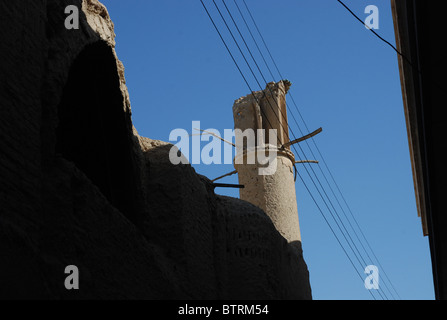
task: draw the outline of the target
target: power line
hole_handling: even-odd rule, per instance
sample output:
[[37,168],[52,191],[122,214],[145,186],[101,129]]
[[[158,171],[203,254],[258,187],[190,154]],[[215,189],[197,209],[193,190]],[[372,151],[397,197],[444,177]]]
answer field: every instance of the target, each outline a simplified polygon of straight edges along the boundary
[[[359,238],[349,219],[348,219],[344,210],[334,192],[331,186],[323,172],[320,166],[320,170],[322,173],[324,178],[336,200],[343,212],[345,217],[354,232],[357,239],[360,243],[363,249],[366,253],[369,259],[372,260]],[[258,33],[262,40],[275,66],[275,67],[281,78],[283,78],[279,69],[262,35],[250,10],[244,0],[244,5],[245,3],[246,8],[249,13],[253,23],[257,29]],[[296,109],[300,116],[307,130],[309,130],[304,120],[300,111],[299,110],[291,92],[288,94],[291,96],[293,104],[294,104]],[[313,156],[315,156],[307,141],[306,143]],[[321,155],[321,153],[318,148],[316,144],[314,139],[312,139],[315,146]],[[295,119],[294,119],[300,131],[302,132],[298,124]],[[328,171],[327,163],[323,160],[323,161]],[[386,286],[392,295],[393,295],[389,289],[385,283]],[[329,172],[333,179],[333,174]],[[291,114],[293,114],[290,109]],[[374,257],[376,255],[373,253]],[[357,220],[356,223],[358,225]],[[362,231],[363,237],[364,235]],[[368,245],[370,247],[369,242]],[[335,179],[334,180],[335,183]]]
[[[223,21],[232,38],[240,52],[243,58],[254,78],[256,82],[261,89],[262,91],[262,87],[249,63],[234,35],[227,23],[226,20],[223,15],[216,3],[215,0],[212,0],[214,5]],[[283,125],[282,127],[283,131],[287,136],[287,132]],[[275,115],[277,114],[273,111],[273,107],[272,106],[272,110]],[[279,123],[282,124],[280,120],[278,118]],[[274,127],[270,125],[271,129],[272,128]],[[254,60],[253,56],[252,57]],[[279,136],[278,139],[279,141]]]
[[[386,40],[363,22],[348,6],[341,1],[337,0],[344,8],[368,29],[376,36],[381,40],[392,48],[398,55],[402,57],[414,71],[420,75],[422,75],[422,72],[418,65],[413,64],[413,62],[393,45],[388,41]],[[445,88],[441,84],[437,82],[433,82],[434,86],[435,84],[439,89],[443,90]]]
[[[360,243],[363,249],[370,260],[371,261],[372,261],[371,257],[370,257],[368,252],[364,246],[362,242],[358,236],[357,233],[352,225],[343,208],[343,207],[335,194],[335,193],[324,173],[320,168],[321,173],[322,172],[323,176],[338,204],[342,210],[345,218],[348,222],[351,228],[354,232],[357,239]],[[244,2],[249,13],[262,40],[267,49],[272,60],[277,70],[281,77],[282,78],[283,78],[275,61],[274,60],[272,55],[261,33],[260,32],[259,28],[258,28],[255,20],[248,7],[244,0]],[[235,4],[238,9],[240,14],[241,14],[243,20],[247,27],[249,32],[253,39],[257,48],[260,52],[259,46],[258,46],[256,41],[241,11],[235,0],[234,0]],[[291,110],[289,111],[302,134],[302,131],[293,114]],[[330,198],[324,190],[324,187],[323,190],[324,191],[326,196],[331,204],[332,208],[336,211],[334,207]],[[393,297],[394,299],[394,295],[388,287],[385,281],[384,283],[388,290]],[[356,248],[357,252],[361,255],[357,247],[351,237],[349,236],[351,240]],[[302,118],[302,116],[298,109],[296,104],[293,99],[292,99],[294,103],[295,107],[299,113],[301,118]],[[312,150],[306,141],[307,146],[308,145],[309,149],[314,157],[316,157],[315,156]],[[337,215],[337,216],[341,222],[345,230],[346,231],[347,231],[338,214]],[[264,61],[265,63],[266,61],[261,51],[260,53]],[[267,64],[267,67],[272,76],[273,78],[273,76]],[[318,180],[319,180],[316,174],[312,169],[313,172]],[[304,153],[304,151],[303,151],[300,146],[301,151]],[[322,187],[321,182],[319,182],[321,187]],[[306,127],[308,131],[309,129],[307,128],[307,124]],[[314,143],[315,145],[315,141],[313,139]],[[390,279],[387,276],[388,280]],[[393,284],[390,281],[391,285]],[[302,119],[303,121],[304,123],[304,119]],[[357,220],[356,223],[358,225]],[[364,235],[362,231],[363,237]],[[369,242],[368,245],[370,247]],[[326,162],[325,165],[327,166]],[[373,255],[375,256],[374,252]],[[380,262],[379,265],[381,265]],[[378,261],[377,257],[376,258]]]
[[[377,37],[382,41],[392,48],[395,52],[408,62],[411,67],[415,68],[415,67],[409,58],[408,58],[401,52],[392,44],[381,36],[371,28],[365,24],[365,22],[358,17],[347,5],[340,0],[335,0],[338,2],[357,20],[369,30]],[[419,69],[418,72],[420,73]]]
[[[240,52],[249,69],[256,81],[265,97],[265,93],[262,89],[262,87],[257,78],[244,54],[227,23],[219,8],[214,0],[212,0],[214,5],[223,21],[232,38]],[[261,72],[259,67],[248,46],[238,27],[226,5],[224,0],[222,0],[237,29],[243,40],[251,56],[262,76],[265,82],[265,79]],[[267,100],[273,112],[277,118],[286,136],[289,136],[287,131],[282,124],[282,123],[278,118],[273,108],[268,100]],[[261,112],[262,112],[270,127],[273,128],[268,118],[265,114],[261,108]],[[253,92],[249,86],[253,96],[258,104],[259,104]],[[277,137],[279,144],[283,144],[279,139],[278,134]],[[294,168],[297,172],[295,163],[293,163]],[[270,91],[271,95],[272,93],[270,89],[267,84],[267,87]],[[278,108],[279,112],[281,113],[280,109]],[[239,67],[240,72],[242,72],[240,69]]]
[[[341,229],[340,226],[334,216],[317,186],[311,175],[307,169],[308,168],[305,168],[314,185],[321,197],[327,208],[331,214],[338,227],[345,239],[348,244],[356,257],[358,262],[360,262],[358,257],[352,247],[349,241]],[[220,15],[229,31],[232,35],[232,37],[238,47],[238,48],[241,52],[241,49],[236,40],[224,18],[216,4],[214,0],[213,2]],[[325,191],[320,182],[314,171],[313,172],[319,183],[321,188],[323,189],[323,193]],[[343,224],[338,214],[332,204],[332,206],[341,223]],[[253,75],[258,83],[258,85],[260,85],[250,66],[249,67],[251,71],[252,71]],[[330,202],[331,202],[329,197],[328,197],[326,193],[325,194],[326,196]],[[353,265],[354,269],[358,272],[355,266]],[[246,62],[248,65],[248,60],[244,59]],[[299,157],[299,155],[295,148],[295,152],[296,152]],[[348,256],[348,257],[351,262],[353,261],[349,258],[349,254]],[[245,57],[242,51],[241,54]],[[274,109],[273,108],[269,102],[271,108]],[[277,116],[276,114],[275,112],[275,116]],[[345,231],[347,231],[346,229],[345,227]],[[353,242],[351,237],[351,241]]]
[[[349,242],[340,227],[337,221],[333,215],[332,212],[327,204],[309,172],[305,166],[306,171],[314,184],[314,185],[332,216],[337,225],[345,238],[346,241],[351,248],[351,249],[359,262],[361,263],[358,258],[355,252],[352,248]],[[220,14],[222,19],[223,19],[225,24],[232,36],[232,37],[241,53],[243,55],[244,59],[249,67],[258,84],[259,85],[260,85],[256,77],[247,60],[230,29],[218,7],[214,0],[213,1],[213,2]],[[339,219],[342,224],[344,225],[342,221],[331,202],[330,199],[324,189],[316,174],[312,169],[313,172],[320,185],[320,186],[331,204],[331,205]],[[205,6],[203,2],[204,1],[201,1],[208,14],[208,15],[212,21],[216,29],[217,29],[217,27]],[[351,262],[353,264],[352,261],[349,256],[345,250],[342,245],[342,247],[345,252],[345,253]],[[219,31],[219,35],[221,36],[221,40],[225,42],[223,39]],[[320,207],[320,212],[322,213],[323,217],[325,217],[324,215]],[[334,231],[334,233],[341,246],[341,244]],[[304,180],[302,178],[300,174],[300,177],[303,181],[304,185],[305,184]],[[355,266],[353,265],[354,269],[355,269],[358,274],[358,272]],[[225,43],[225,45],[228,51],[229,49],[228,47]],[[297,153],[298,157],[299,155],[295,148],[295,152]],[[351,243],[352,241],[355,246],[354,241],[353,241],[351,237]],[[242,73],[239,67],[238,66],[238,70]],[[315,200],[312,194],[310,192],[311,196]],[[349,234],[346,229],[344,226],[345,231]],[[255,60],[252,55],[252,57],[257,65]],[[317,207],[319,208],[318,204],[316,203]],[[244,75],[244,80],[246,80],[245,76]],[[306,184],[306,188],[310,191],[307,187],[307,185]],[[330,227],[332,231],[333,231],[332,227]],[[359,273],[360,278],[362,279],[362,278]],[[222,0],[224,4],[226,3]],[[273,109],[271,105],[269,106]],[[292,131],[293,134],[293,132],[290,127],[291,132]],[[302,149],[300,150],[304,153]],[[325,219],[328,223],[327,219],[325,218]],[[229,11],[230,15],[232,14]],[[235,23],[234,18],[233,21]],[[233,60],[235,62],[234,57]],[[251,89],[249,85],[250,91]],[[275,115],[276,117],[276,113],[274,113]],[[243,38],[242,34],[241,37]],[[246,44],[245,40],[244,41]],[[262,91],[262,86],[261,89]]]
[[239,5],[238,5],[236,0],[233,0],[235,5],[243,20],[251,37],[254,42],[256,47],[262,58],[271,76],[272,80],[274,79],[274,76],[263,54],[247,22],[245,18],[240,9]]
[[[254,91],[252,90],[250,85],[234,57],[232,53],[218,28],[203,1],[204,0],[200,0],[200,1],[208,16],[211,21],[221,40],[227,50],[239,72],[250,91],[253,97],[258,104],[258,100],[254,94]],[[273,128],[268,118],[264,115],[270,126],[271,127]],[[278,142],[280,142],[278,136]]]
[[[397,295],[399,296],[397,291],[391,281],[390,281],[379,260],[375,254],[365,236],[353,214],[335,179],[331,172],[314,139],[312,138],[313,143],[323,161],[323,162],[333,181],[342,198],[357,226],[371,252],[375,258],[382,270],[385,276],[390,283]],[[281,78],[284,78],[281,73],[277,65],[257,24],[249,8],[244,0],[242,0],[262,41],[277,71]],[[331,191],[338,203],[351,227],[354,232],[356,237],[370,260],[373,261],[369,255],[368,252],[363,245],[350,221],[347,217],[345,212],[334,192],[329,182],[320,167],[320,171],[321,171]],[[305,126],[306,130],[309,131],[309,129],[295,101],[291,92],[289,94],[294,105],[296,110]],[[251,35],[253,35],[244,17],[243,19]],[[307,141],[306,143],[313,157],[315,156]],[[302,134],[302,131],[295,118],[294,120]],[[386,287],[390,292],[393,297],[394,296],[384,281]],[[239,9],[239,11],[242,16],[242,12]],[[238,8],[236,1],[234,0],[235,3]],[[290,109],[291,114],[293,114]]]
[[[332,202],[323,187],[311,165],[311,169],[324,193],[336,215],[342,226],[347,235],[348,235],[349,239],[352,243],[355,249],[355,251],[352,247],[346,236],[345,239],[351,249],[358,260],[359,262],[359,259],[356,253],[356,252],[360,255],[360,259],[363,261],[363,265],[367,266],[366,265],[366,263],[360,251],[356,245],[342,220],[336,210]],[[331,211],[323,197],[320,194],[328,210],[330,211],[333,218],[340,230],[341,230],[341,228]],[[236,2],[237,1],[234,1],[249,31],[253,38],[254,38],[252,33],[249,28],[248,24],[247,24],[245,19]],[[249,10],[244,0],[244,3],[249,12],[250,15],[254,22],[256,27],[257,27],[258,33],[260,33],[260,31],[255,21],[254,20],[253,16]],[[290,112],[302,134],[303,134],[301,129],[296,120],[293,114],[290,109]],[[303,149],[302,149],[300,145],[299,147],[301,151],[305,156],[305,153]],[[275,64],[275,66],[280,74],[279,69],[276,64],[276,62],[273,63]],[[272,57],[270,50],[268,50],[271,57],[274,62],[273,55]],[[254,40],[257,47],[259,50],[259,46],[257,44],[255,39],[252,40]],[[347,218],[345,213],[345,218],[347,219],[350,224],[352,229],[352,226],[350,222]],[[266,46],[265,40],[262,38],[265,45]],[[306,170],[311,178],[310,174],[305,167]],[[335,195],[332,189],[331,187],[331,190],[335,197]],[[363,246],[362,244],[362,246],[366,253],[367,253]],[[327,182],[327,179],[324,175],[324,177]],[[339,203],[338,199],[336,198],[337,202]],[[246,43],[244,39],[243,39],[245,44]],[[261,54],[263,58],[262,51],[261,53]],[[291,131],[293,135],[293,131],[291,130]],[[298,154],[296,150],[294,151]],[[317,188],[318,191],[318,189],[315,184],[316,189]],[[262,71],[259,72],[262,74]],[[310,149],[312,153],[313,154],[312,150]],[[343,235],[345,234],[342,231]],[[243,38],[242,33],[241,36]],[[249,48],[246,49],[250,50]],[[239,29],[238,30],[240,33]]]

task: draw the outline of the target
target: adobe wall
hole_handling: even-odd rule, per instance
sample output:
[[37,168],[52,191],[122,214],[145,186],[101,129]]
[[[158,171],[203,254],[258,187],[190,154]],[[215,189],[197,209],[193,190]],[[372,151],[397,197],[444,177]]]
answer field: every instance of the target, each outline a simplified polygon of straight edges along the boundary
[[[24,0],[0,2],[2,41],[0,45],[0,234],[0,298],[79,299],[216,299],[220,298],[271,299],[311,299],[308,272],[300,249],[289,246],[262,210],[243,201],[216,195],[208,179],[197,174],[190,165],[173,166],[168,159],[169,144],[140,137],[132,124],[130,102],[125,83],[123,66],[116,56],[113,25],[105,7],[95,0]],[[82,7],[80,30],[66,30],[64,26],[64,9],[69,3]],[[80,272],[80,290],[68,290],[64,287],[65,269],[69,265],[76,265]]]

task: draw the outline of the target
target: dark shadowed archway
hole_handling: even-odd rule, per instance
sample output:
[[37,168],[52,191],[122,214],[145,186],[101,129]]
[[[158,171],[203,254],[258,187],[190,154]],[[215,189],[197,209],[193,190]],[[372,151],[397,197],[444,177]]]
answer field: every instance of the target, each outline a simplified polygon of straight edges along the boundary
[[69,75],[58,110],[59,124],[57,131],[57,140],[56,151],[61,154],[67,159],[75,163],[101,191],[106,198],[119,210],[133,222],[137,223],[137,199],[138,195],[137,178],[131,140],[132,131],[130,115],[124,111],[123,97],[120,87],[120,83],[115,58],[111,48],[104,42],[100,41],[85,48],[73,63]]

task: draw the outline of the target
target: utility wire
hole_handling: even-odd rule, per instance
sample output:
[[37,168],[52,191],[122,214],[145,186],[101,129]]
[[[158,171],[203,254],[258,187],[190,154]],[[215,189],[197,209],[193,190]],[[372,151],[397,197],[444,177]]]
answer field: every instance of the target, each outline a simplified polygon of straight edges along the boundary
[[[308,171],[306,170],[313,182],[317,190],[325,203],[329,211],[332,213],[326,202],[322,196],[312,177]],[[230,32],[231,34],[231,31],[228,26],[228,25],[225,20],[214,0],[213,1],[214,5],[215,3],[216,8],[221,16]],[[201,1],[208,15],[212,21],[214,26],[218,31],[217,27],[205,6],[203,2],[204,1]],[[345,238],[345,239],[353,252],[356,256],[355,252],[350,245],[349,241]],[[224,42],[227,49],[229,51],[228,47],[223,39],[219,31],[218,32],[223,42]],[[240,47],[237,42],[233,35],[232,34],[233,39],[236,43],[240,51],[241,51]],[[341,230],[340,226],[339,226],[337,221],[332,214],[334,220],[337,224],[340,230]],[[244,57],[244,59],[249,66],[247,59],[245,57],[242,52],[241,53]],[[253,71],[250,66],[249,67],[256,79],[256,77],[253,72]],[[349,256],[350,255],[347,255],[349,259],[351,262],[352,264],[352,261]],[[326,193],[326,197],[328,198],[329,202],[330,200]],[[239,67],[238,66],[238,70],[242,73]],[[353,265],[356,271],[357,273],[357,270],[355,266]],[[335,233],[334,235],[335,235],[337,239],[338,241],[338,238]],[[319,182],[321,187],[322,187],[321,182]],[[244,80],[246,80],[245,76],[244,75]],[[235,62],[235,60],[233,57],[233,61]],[[319,180],[317,176],[316,176],[317,180]],[[344,248],[343,249],[345,252],[347,254]],[[317,175],[315,173],[314,171],[314,175]],[[306,184],[306,188],[308,189],[307,186]],[[312,195],[311,193],[312,198],[314,199]],[[258,83],[260,85],[258,81],[256,80]],[[251,90],[250,85],[249,88]],[[302,179],[301,174],[300,177]],[[325,215],[321,212],[323,215],[324,216]],[[331,230],[333,230],[332,228],[331,226]],[[341,221],[340,217],[339,220]],[[344,235],[343,231],[342,234]],[[361,275],[360,278],[362,279]],[[234,56],[232,55],[231,55],[232,57]],[[275,113],[274,113],[275,115],[277,114]],[[296,148],[295,151],[298,154],[296,151]],[[317,207],[319,207],[318,204]],[[328,220],[326,219],[325,219],[326,221]],[[261,89],[262,91],[262,86]],[[304,179],[303,182],[304,184]],[[324,187],[323,190],[324,192]]]
[[[347,236],[348,234],[349,240],[345,238],[345,239],[358,260],[361,259],[363,262],[363,266],[367,265],[363,257],[345,226],[342,220],[338,214],[332,202],[324,189],[315,172],[312,167],[310,167],[314,174],[324,193],[336,215],[343,228],[345,232],[344,234],[342,230],[343,236],[346,232]],[[254,57],[245,39],[231,13],[229,9],[224,0],[222,1],[229,15],[248,51],[267,87],[271,94],[273,94],[270,88],[267,84],[267,82]],[[283,119],[287,120],[280,110],[279,106],[275,100],[274,100],[277,108],[281,114]],[[342,229],[333,215],[334,220],[339,228],[340,230]],[[298,146],[305,157],[304,152],[300,145]],[[291,128],[289,128],[295,139],[296,137]],[[280,124],[282,124],[278,117],[277,117]],[[284,132],[286,130],[283,125]],[[351,242],[354,247],[352,249]],[[270,106],[273,111],[273,108],[270,104]],[[239,45],[237,44],[238,48],[240,49]],[[356,255],[359,254],[360,258]],[[227,27],[229,26],[225,23]],[[232,38],[236,41],[234,37]],[[323,201],[325,199],[322,197]],[[228,31],[231,33],[231,30]]]
[[[211,21],[221,40],[228,52],[243,79],[250,91],[253,97],[258,104],[259,104],[259,102],[244,74],[239,66],[227,44],[217,26],[203,1],[204,0],[200,0],[200,1],[208,16]],[[273,128],[268,118],[264,115],[269,125]],[[281,143],[278,136],[278,142]]]
[[[335,218],[321,193],[318,188],[309,172],[308,173],[307,168],[305,168],[315,187],[320,195],[320,196],[324,202],[327,208],[330,212],[339,229],[342,233],[345,238],[346,241],[350,247],[359,262],[359,259],[352,247],[349,241],[341,229],[340,226]],[[224,18],[215,2],[216,1],[213,1],[222,19],[223,19],[226,26],[237,46],[243,56],[244,57],[245,57],[237,41],[231,31],[231,30],[226,22],[225,18]],[[260,85],[251,67],[250,67],[246,58],[244,58],[257,82],[259,86]],[[324,192],[326,192],[325,191],[320,182],[317,176],[316,177],[317,179]],[[332,204],[332,206],[342,224],[342,222],[335,209]],[[274,113],[278,120],[279,122],[278,116]],[[330,200],[326,193],[326,197],[328,198],[329,202]],[[270,106],[273,111],[273,108],[269,102]],[[295,152],[298,154],[296,150],[295,148]],[[355,270],[357,270],[354,265]],[[261,89],[262,91],[262,86]],[[314,174],[315,176],[315,171]]]
[[[370,257],[368,252],[359,238],[349,219],[347,218],[346,213],[341,205],[325,175],[320,166],[320,170],[322,173],[324,178],[336,200],[342,210],[344,215],[355,235],[369,259],[372,261],[371,257]],[[258,33],[262,40],[264,45],[267,50],[274,65],[277,71],[281,78],[283,77],[262,35],[250,10],[244,0],[245,6],[258,32]],[[289,94],[291,97],[294,105],[302,120],[305,125],[307,130],[309,130],[299,110],[291,92]],[[306,140],[309,150],[315,158],[315,156],[307,141]],[[302,134],[302,131],[294,116],[293,115],[294,120]],[[321,156],[321,153],[318,148],[316,144],[314,139],[312,137],[312,140]],[[394,298],[394,296],[391,291],[387,285],[384,281],[386,287]],[[324,160],[324,163],[328,170],[327,164]],[[292,110],[289,109],[290,112],[293,116]],[[333,174],[329,172],[333,179]],[[366,239],[362,231],[362,236]],[[357,225],[358,226],[357,220],[355,221]],[[250,28],[246,23],[248,29]],[[250,34],[253,33],[249,30]],[[377,264],[381,265],[380,262]],[[244,18],[242,19],[246,22]],[[255,43],[257,41],[254,39]],[[369,244],[367,245],[371,248]],[[376,255],[373,253],[374,257]],[[388,280],[390,279],[386,276]],[[242,12],[239,13],[242,15]],[[393,287],[392,283],[390,282]]]
[[272,80],[275,78],[264,56],[248,24],[236,0],[233,0],[236,7],[240,15],[243,20],[246,27],[255,45],[263,60],[266,67],[267,68],[272,79]]
[[[353,214],[334,177],[331,172],[314,139],[311,139],[323,162],[344,202],[368,247],[381,268],[385,276],[399,298],[400,298],[399,294],[390,280],[379,260],[370,245]],[[282,79],[284,78],[281,73],[273,56],[270,51],[262,34],[249,8],[244,0],[243,2],[257,31],[278,73]],[[355,229],[346,215],[346,213],[341,205],[324,173],[322,172],[327,184],[344,214],[346,219],[365,252],[370,260],[373,261],[369,255],[362,242],[359,238]],[[304,124],[307,131],[310,131],[295,101],[291,92],[289,93],[293,104],[301,119]],[[259,47],[240,9],[235,0],[234,1],[237,7],[259,51],[260,51]],[[307,141],[306,142],[313,157],[315,156]],[[394,299],[393,294],[384,281],[385,285]],[[301,133],[302,131],[295,118],[293,117]],[[260,52],[263,59],[265,61],[264,55]],[[274,78],[269,68],[268,68],[273,78]],[[292,115],[294,114],[289,110]],[[321,166],[320,169],[322,171]]]
[[[263,59],[266,63],[266,61],[262,53],[259,48],[255,39],[253,36],[253,34],[250,29],[236,1],[234,0],[234,2],[238,10],[241,15],[244,22],[249,31],[249,32],[252,37],[254,41],[256,46],[260,52]],[[361,257],[363,261],[364,265],[366,265],[366,263],[357,247],[347,231],[345,226],[344,225],[344,224],[340,218],[337,213],[338,218],[339,218],[340,223],[341,221],[343,227],[347,233],[357,252]],[[303,135],[303,133],[295,118],[293,113],[292,113],[290,109],[290,113],[294,119],[302,135]],[[236,24],[236,27],[248,49],[250,52],[250,50],[247,45],[245,40],[239,29]],[[337,212],[336,211],[326,192],[323,190],[331,205],[335,212]],[[225,4],[224,0],[222,0],[227,9],[228,12],[234,23],[234,20],[231,15],[231,14],[228,10],[227,6]],[[259,70],[261,74],[265,82],[265,79],[263,75],[261,70]],[[268,50],[272,60],[274,60],[269,50]],[[301,147],[300,148],[302,153],[305,155],[305,154]],[[318,178],[315,172],[313,171],[314,174],[318,180]],[[275,66],[279,72],[279,70],[275,62]],[[273,75],[270,70],[270,68],[268,68],[272,76],[273,78]],[[265,40],[263,40],[263,41],[266,46]],[[249,8],[248,7],[244,1],[245,4],[247,8]],[[250,12],[251,17],[254,18],[253,17]],[[320,185],[321,187],[321,183],[319,181]],[[259,31],[259,28],[256,29]],[[252,54],[252,58],[254,59],[253,56]],[[310,149],[312,153],[313,154],[312,150]],[[327,180],[325,176],[326,182]],[[346,218],[346,213],[345,216]]]
[[[222,13],[216,3],[215,0],[212,0],[214,5],[216,8],[225,25],[231,36],[243,58],[248,67],[256,82],[261,89],[262,91],[262,87],[255,74],[247,59],[240,46],[235,37]],[[283,130],[285,135],[287,136],[287,132],[283,126],[282,128]],[[277,115],[276,114],[272,106],[272,110],[275,115]],[[281,142],[278,136],[278,141],[282,144]],[[281,122],[278,118],[278,120],[281,125]],[[274,127],[270,125],[271,129],[272,128]],[[250,86],[249,89],[251,90]]]
[[[371,28],[364,23],[348,6],[341,1],[337,0],[344,8],[368,29],[381,40],[392,48],[398,55],[402,57],[403,61],[404,59],[412,69],[421,76],[422,72],[420,68],[415,64],[405,55],[401,52],[393,45],[382,37]],[[444,86],[437,82],[433,82],[433,84],[437,86],[439,89],[444,90]]]
[[[372,261],[371,257],[370,257],[368,252],[365,248],[362,242],[359,238],[355,229],[352,225],[345,212],[334,192],[334,191],[330,184],[328,180],[320,168],[320,170],[322,173],[324,178],[336,200],[338,204],[343,212],[345,218],[348,222],[351,228],[354,232],[358,241],[359,241],[363,249],[370,260],[371,261]],[[246,25],[248,30],[254,41],[256,46],[260,52],[261,55],[265,63],[266,61],[255,39],[240,9],[235,0],[234,0],[236,7],[237,7],[240,14]],[[266,47],[277,69],[278,73],[280,73],[279,69],[277,67],[276,63],[273,58],[268,47]],[[294,120],[301,132],[303,134],[301,129],[296,120],[293,114],[290,109],[290,112]],[[394,297],[393,293],[391,291],[388,287],[386,283],[387,282],[384,282],[391,295]],[[326,193],[325,194],[333,207],[334,211],[335,209],[332,204],[332,203]],[[314,157],[315,157],[312,150],[309,145],[308,145],[309,149]],[[267,64],[267,67],[271,75],[273,76],[270,69]],[[263,38],[261,33],[260,35],[262,38],[265,45],[266,46],[265,40]],[[357,247],[358,246],[355,246],[358,253],[361,255]],[[337,213],[337,215],[340,221],[342,220],[340,218]],[[257,29],[260,34],[259,28],[257,28]],[[252,18],[251,12],[249,12]],[[296,104],[295,102],[295,107],[297,108]],[[249,10],[247,5],[246,8]],[[302,115],[300,114],[300,115],[302,119]],[[306,140],[306,144],[309,144],[307,142]],[[353,239],[349,236],[351,240]],[[356,244],[352,241],[354,245]],[[314,143],[316,142],[313,139]],[[347,229],[344,226],[345,230]],[[255,20],[254,23],[256,24]],[[298,108],[297,111],[299,112]],[[381,265],[380,262],[379,265]],[[280,76],[283,78],[281,75]],[[303,150],[302,151],[304,154]]]
[[[408,58],[401,52],[392,44],[381,36],[371,28],[365,24],[365,22],[358,17],[347,5],[340,0],[335,0],[338,2],[357,20],[368,29],[377,37],[382,41],[392,48],[395,52],[408,62],[411,67],[415,68],[415,67],[409,58]],[[418,71],[417,69],[418,73],[420,73],[419,69]]]

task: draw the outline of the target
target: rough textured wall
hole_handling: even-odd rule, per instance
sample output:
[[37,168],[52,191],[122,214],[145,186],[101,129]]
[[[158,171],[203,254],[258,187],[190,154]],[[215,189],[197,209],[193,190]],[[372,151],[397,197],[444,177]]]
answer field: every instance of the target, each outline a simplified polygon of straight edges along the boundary
[[[190,165],[172,166],[167,159],[169,144],[140,137],[132,125],[130,105],[124,77],[124,69],[114,51],[114,28],[105,7],[95,0],[23,0],[0,2],[2,39],[0,50],[0,298],[85,299],[215,299],[220,298],[311,299],[308,274],[300,248],[289,246],[262,210],[243,201],[216,195],[208,179],[197,174]],[[66,30],[64,26],[64,8],[72,3],[82,9],[80,30]],[[80,290],[66,290],[64,286],[67,265],[76,265],[80,272]]]
[[310,299],[309,275],[302,254],[300,242],[289,244],[276,229],[268,216],[258,207],[242,200],[216,195],[210,181],[205,177],[196,174],[190,165],[181,165],[175,166],[170,163],[168,154],[172,144],[140,137],[147,163],[150,178],[148,182],[148,205],[151,211],[146,222],[145,237],[165,250],[172,275],[177,277],[175,283],[185,290],[194,286],[192,297],[202,299],[207,297],[233,299]]

